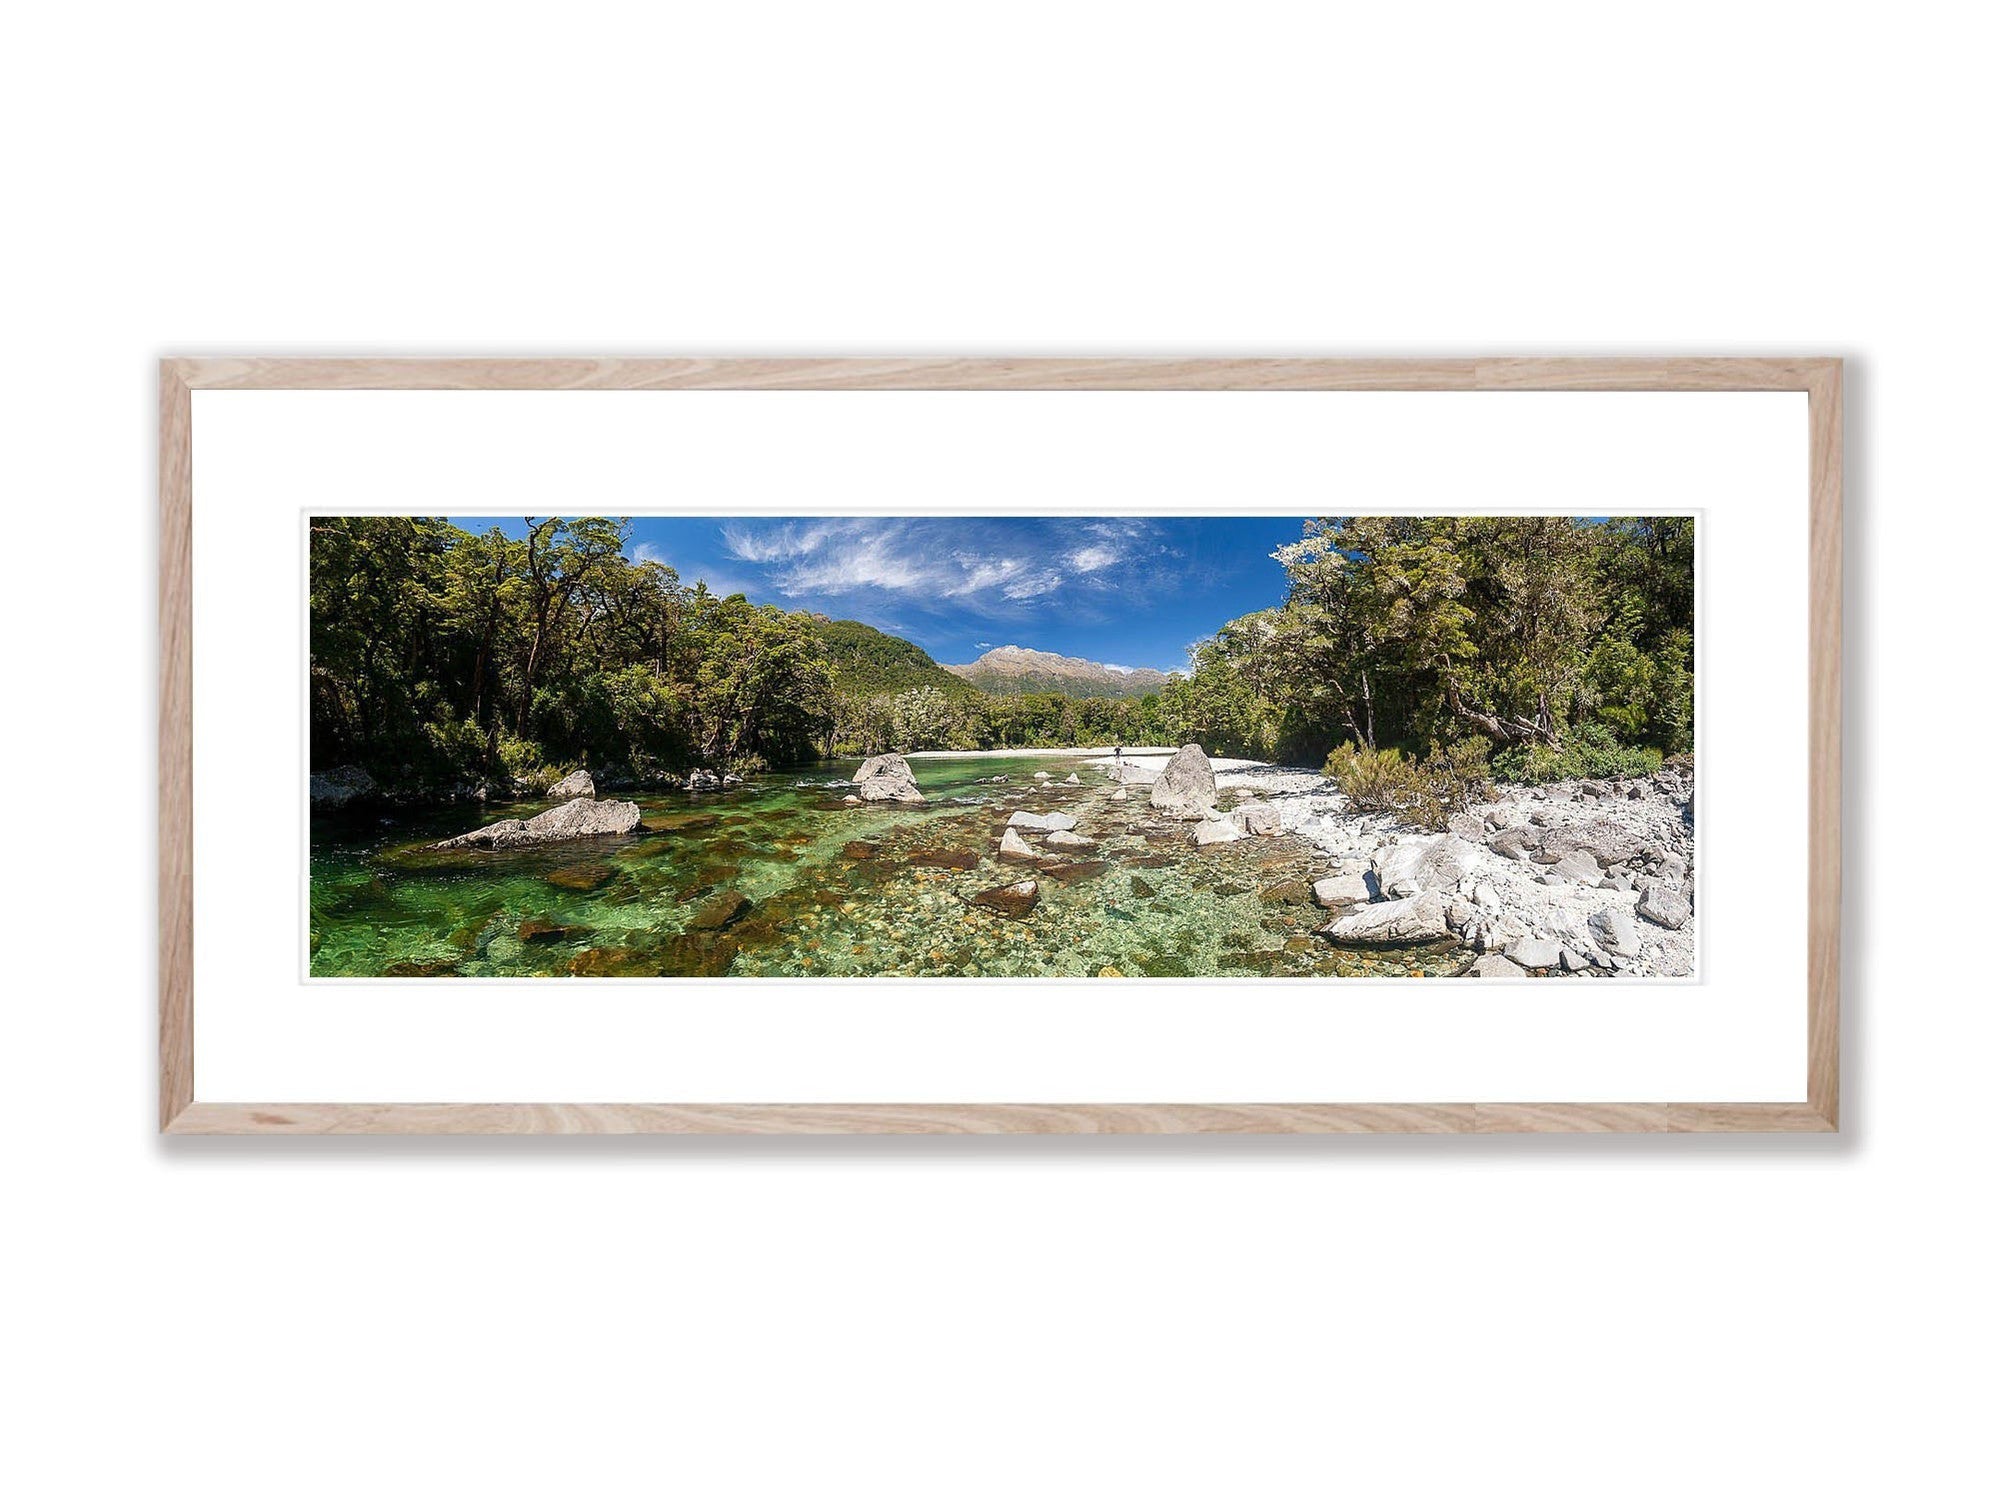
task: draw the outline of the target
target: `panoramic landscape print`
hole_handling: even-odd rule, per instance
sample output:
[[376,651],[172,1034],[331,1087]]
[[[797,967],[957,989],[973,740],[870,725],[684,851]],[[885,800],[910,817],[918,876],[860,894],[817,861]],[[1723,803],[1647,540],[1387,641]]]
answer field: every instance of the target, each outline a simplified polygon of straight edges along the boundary
[[1685,516],[527,518],[340,516],[309,520],[309,974],[329,978],[569,977],[1660,978],[1695,974],[1695,521]]

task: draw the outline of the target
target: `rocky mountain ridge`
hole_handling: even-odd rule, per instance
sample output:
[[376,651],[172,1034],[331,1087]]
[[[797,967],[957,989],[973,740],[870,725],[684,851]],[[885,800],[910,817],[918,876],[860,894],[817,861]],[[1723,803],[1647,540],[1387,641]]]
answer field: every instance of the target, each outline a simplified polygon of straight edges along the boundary
[[1076,697],[1134,697],[1157,691],[1176,675],[1147,668],[1125,669],[1084,659],[1007,644],[990,650],[969,664],[943,664],[943,669],[995,696],[1037,692],[1054,692]]

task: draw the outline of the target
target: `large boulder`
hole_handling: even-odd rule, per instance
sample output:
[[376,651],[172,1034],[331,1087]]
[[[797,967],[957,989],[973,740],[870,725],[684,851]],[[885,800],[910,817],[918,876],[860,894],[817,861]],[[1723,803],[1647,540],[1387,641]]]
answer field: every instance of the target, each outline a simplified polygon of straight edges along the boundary
[[1450,935],[1443,898],[1435,891],[1427,891],[1411,897],[1363,906],[1317,930],[1336,943],[1352,945],[1404,945],[1445,940]]
[[1007,827],[1046,833],[1074,830],[1078,821],[1071,815],[1059,812],[1035,813],[1017,810],[1009,819]]
[[1520,826],[1510,826],[1502,829],[1488,840],[1488,847],[1504,858],[1527,862],[1540,847],[1535,830]]
[[1181,747],[1152,784],[1149,803],[1155,810],[1186,820],[1203,817],[1215,807],[1217,793],[1214,773],[1210,761],[1198,744],[1188,744]]
[[309,799],[312,810],[336,810],[373,794],[377,789],[377,784],[367,770],[358,766],[347,766],[311,775],[309,781]]
[[899,754],[885,754],[873,757],[864,762],[852,778],[856,791],[863,802],[888,802],[921,804],[925,799],[917,786],[907,760]]
[[508,819],[432,845],[436,849],[477,848],[501,850],[531,847],[578,838],[629,834],[639,826],[640,812],[635,802],[578,800],[567,801],[528,820]]
[[549,798],[558,800],[574,798],[595,799],[597,788],[587,769],[578,769],[558,781],[548,792]]
[[1479,849],[1468,841],[1444,834],[1432,837],[1405,839],[1378,852],[1373,862],[1373,871],[1383,894],[1397,899],[1428,890],[1450,892],[1478,867]]

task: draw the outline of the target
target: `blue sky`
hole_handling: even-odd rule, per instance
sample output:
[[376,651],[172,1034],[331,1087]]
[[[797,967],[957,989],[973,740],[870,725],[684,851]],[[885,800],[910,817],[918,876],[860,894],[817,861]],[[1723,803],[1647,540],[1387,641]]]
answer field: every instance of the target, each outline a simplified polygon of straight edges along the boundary
[[[1018,645],[1130,667],[1182,668],[1188,646],[1238,615],[1282,602],[1284,574],[1269,553],[1302,533],[1303,518],[943,517],[652,518],[634,519],[626,555],[668,563],[689,583],[701,578],[718,594],[742,592],[753,601],[855,619],[913,641],[941,662],[962,663],[997,645]],[[452,516],[461,528],[525,535],[523,520]]]

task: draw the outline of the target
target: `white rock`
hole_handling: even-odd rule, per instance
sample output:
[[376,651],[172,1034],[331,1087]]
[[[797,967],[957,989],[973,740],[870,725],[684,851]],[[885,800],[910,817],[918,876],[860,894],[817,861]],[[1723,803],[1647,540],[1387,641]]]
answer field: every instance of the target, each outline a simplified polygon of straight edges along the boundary
[[1190,743],[1181,747],[1152,784],[1149,803],[1157,810],[1186,820],[1202,816],[1215,807],[1217,790],[1212,765],[1199,745]]
[[1044,840],[1045,844],[1050,847],[1078,849],[1092,849],[1098,846],[1096,841],[1071,831],[1058,829],[1047,834]]
[[1515,942],[1507,950],[1506,955],[1521,966],[1529,968],[1552,968],[1559,964],[1561,956],[1561,944],[1550,939],[1532,938]]
[[1318,879],[1312,886],[1313,897],[1318,906],[1327,907],[1364,903],[1373,898],[1366,875],[1360,874],[1339,874]]
[[1237,841],[1247,836],[1232,820],[1202,820],[1195,829],[1194,840],[1196,845],[1204,847]]
[[1637,915],[1670,929],[1678,929],[1691,918],[1692,908],[1687,900],[1662,886],[1654,885],[1645,890],[1637,904]]
[[998,851],[1000,859],[1027,862],[1039,862],[1040,856],[1034,848],[1025,841],[1013,827],[1008,826],[1003,832]]
[[1401,840],[1377,854],[1372,868],[1385,896],[1401,897],[1427,890],[1452,891],[1479,866],[1481,850],[1465,840],[1446,835]]
[[550,799],[585,798],[595,798],[596,790],[594,781],[586,769],[577,769],[560,780],[547,792]]
[[1318,930],[1336,942],[1351,944],[1405,944],[1444,940],[1449,934],[1442,897],[1432,891],[1407,898],[1363,906]]
[[925,799],[917,786],[907,760],[899,754],[886,754],[869,758],[857,771],[853,779],[857,793],[863,801],[921,804]]
[[1241,804],[1232,810],[1230,816],[1240,829],[1247,834],[1262,836],[1275,836],[1283,831],[1282,815],[1275,805],[1260,801],[1249,801]]
[[1552,873],[1574,882],[1594,886],[1603,876],[1603,871],[1595,857],[1586,851],[1578,849],[1562,855],[1552,867]]
[[1640,952],[1640,938],[1632,914],[1621,907],[1612,907],[1592,913],[1588,925],[1603,947],[1612,954],[1635,958]]
[[1524,978],[1529,977],[1525,969],[1499,953],[1486,953],[1475,960],[1469,969],[1468,976],[1478,978]]
[[573,798],[528,820],[508,819],[432,845],[437,849],[469,848],[514,849],[585,837],[616,836],[632,833],[640,823],[640,811],[636,804],[628,801],[601,801]]

